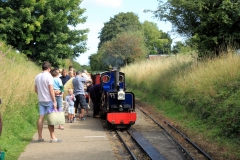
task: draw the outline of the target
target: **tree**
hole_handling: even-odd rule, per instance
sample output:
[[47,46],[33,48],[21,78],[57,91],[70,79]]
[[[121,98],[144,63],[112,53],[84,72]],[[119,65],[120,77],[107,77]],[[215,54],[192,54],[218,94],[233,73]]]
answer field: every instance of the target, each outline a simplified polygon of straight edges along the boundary
[[102,63],[101,58],[102,60],[102,55],[99,51],[98,53],[92,54],[89,56],[89,63],[91,67],[91,70],[94,71],[103,71],[107,69],[107,66],[106,65]]
[[[78,61],[72,60],[72,64],[73,68],[77,71],[82,71],[83,69],[83,67],[79,64],[81,63],[76,62]],[[68,67],[69,67],[69,66],[68,65]]]
[[221,51],[227,51],[228,46],[232,47],[240,42],[240,33],[238,30],[240,22],[240,12],[239,8],[240,4],[240,1],[234,0],[217,0],[213,1],[205,0],[191,0],[185,1],[173,0],[169,0],[165,3],[159,0],[158,10],[154,11],[155,16],[164,21],[170,21],[173,26],[173,31],[177,32],[181,35],[187,38],[191,38],[193,43],[197,43],[197,48],[199,52],[199,56],[213,56],[210,54],[219,55]]
[[146,46],[148,49],[149,54],[161,54],[165,53],[166,54],[170,54],[171,49],[171,45],[172,41],[169,35],[158,29],[157,24],[152,22],[146,21],[141,25],[143,26],[143,30],[145,39]]
[[103,44],[98,52],[98,54],[102,55],[101,58],[101,62],[106,66],[113,65],[111,66],[117,67],[121,67],[136,61],[146,58],[147,54],[147,50],[145,46],[144,37],[141,31],[131,32],[133,31],[129,31],[127,32],[123,32],[119,34],[114,38],[110,41],[108,41]]
[[110,21],[105,23],[104,22],[104,26],[101,30],[99,34],[100,41],[98,47],[99,49],[103,43],[111,40],[116,37],[116,35],[122,32],[130,30],[134,31],[142,29],[141,28],[141,24],[137,15],[136,15],[132,12],[129,12],[125,13],[120,13],[116,15],[112,18],[110,18]]
[[189,40],[187,40],[184,42],[179,41],[175,42],[175,43],[172,48],[172,53],[175,54],[180,54],[178,53],[183,54],[191,54],[193,53],[195,49],[193,45],[192,47],[190,42],[189,41]]
[[82,70],[87,70],[90,74],[91,70],[91,67],[87,65],[82,65],[81,68],[82,66]]
[[76,27],[77,25],[86,21],[86,18],[81,18],[81,15],[86,11],[80,7],[81,0],[43,0],[39,1],[21,0],[10,0],[12,1],[2,0],[0,3],[0,39],[4,40],[9,45],[11,45],[31,59],[36,62],[39,63],[46,60],[50,62],[55,66],[57,66],[61,63],[62,59],[70,58],[71,59],[77,57],[82,53],[86,51],[87,29],[82,30],[70,29],[70,26]]

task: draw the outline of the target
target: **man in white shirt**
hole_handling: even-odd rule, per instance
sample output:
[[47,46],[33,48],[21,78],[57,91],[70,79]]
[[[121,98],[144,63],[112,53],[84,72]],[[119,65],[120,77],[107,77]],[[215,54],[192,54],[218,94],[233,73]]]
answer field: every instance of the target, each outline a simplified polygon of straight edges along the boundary
[[[38,131],[38,142],[43,142],[44,140],[42,137],[43,124],[44,116],[49,110],[56,109],[56,101],[54,92],[53,87],[53,78],[51,74],[50,75],[51,65],[50,63],[45,61],[44,63],[43,61],[42,68],[43,72],[39,74],[35,77],[35,92],[36,92],[38,96],[39,106],[39,117],[37,125]],[[48,125],[48,127],[50,134],[51,139],[50,142],[61,142],[61,140],[56,138],[55,134],[54,133],[54,125]]]

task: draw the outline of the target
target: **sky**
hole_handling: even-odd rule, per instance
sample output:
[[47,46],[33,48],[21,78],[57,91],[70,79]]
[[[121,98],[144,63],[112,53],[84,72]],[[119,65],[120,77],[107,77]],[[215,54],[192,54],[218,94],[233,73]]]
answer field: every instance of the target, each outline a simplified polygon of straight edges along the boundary
[[[88,28],[89,29],[87,45],[88,50],[84,53],[79,56],[76,60],[78,62],[82,65],[88,65],[89,61],[88,57],[92,54],[97,53],[99,40],[98,35],[99,37],[99,33],[104,26],[104,22],[109,22],[110,18],[114,18],[113,17],[121,12],[132,12],[139,16],[139,20],[142,24],[145,20],[156,23],[159,29],[165,32],[170,32],[171,30],[171,24],[166,22],[162,22],[155,18],[153,18],[153,14],[151,13],[145,13],[143,12],[145,9],[156,10],[159,2],[156,0],[83,0],[83,1],[80,6],[82,8],[86,8],[86,12],[82,16],[87,17],[87,21],[83,24],[78,25],[75,29],[84,29]],[[175,38],[171,36],[172,39]]]

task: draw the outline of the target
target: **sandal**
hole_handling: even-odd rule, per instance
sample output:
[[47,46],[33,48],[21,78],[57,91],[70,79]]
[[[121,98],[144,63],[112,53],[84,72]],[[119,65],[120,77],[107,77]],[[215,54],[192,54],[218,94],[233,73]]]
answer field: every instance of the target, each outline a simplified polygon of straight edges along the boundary
[[64,127],[62,126],[60,126],[59,129],[64,130]]
[[58,143],[63,141],[59,139],[58,139],[51,139],[50,142],[53,143]]
[[44,142],[44,139],[38,139],[38,142]]

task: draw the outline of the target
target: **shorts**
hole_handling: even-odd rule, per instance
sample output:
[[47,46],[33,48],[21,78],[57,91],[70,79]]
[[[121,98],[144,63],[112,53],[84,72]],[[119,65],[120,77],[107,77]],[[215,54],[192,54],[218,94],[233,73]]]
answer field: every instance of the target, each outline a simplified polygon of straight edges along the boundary
[[74,106],[69,106],[68,109],[68,113],[70,114],[74,114],[75,113],[75,109]]
[[87,108],[87,105],[85,97],[83,94],[80,94],[75,96],[76,100],[74,104],[74,107],[77,108],[78,108],[78,107],[80,103],[80,108],[83,109]]
[[48,114],[46,113],[50,110],[53,110],[54,109],[53,102],[49,101],[51,102],[39,102],[39,115],[43,115]]

